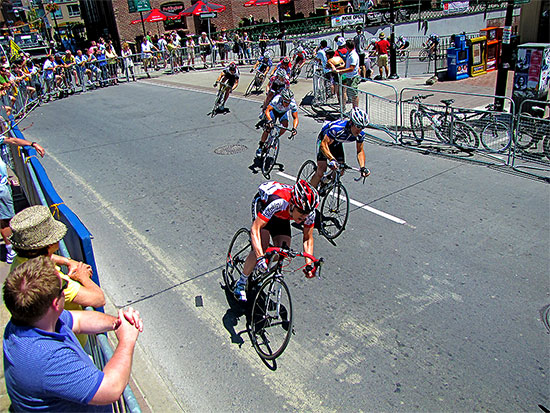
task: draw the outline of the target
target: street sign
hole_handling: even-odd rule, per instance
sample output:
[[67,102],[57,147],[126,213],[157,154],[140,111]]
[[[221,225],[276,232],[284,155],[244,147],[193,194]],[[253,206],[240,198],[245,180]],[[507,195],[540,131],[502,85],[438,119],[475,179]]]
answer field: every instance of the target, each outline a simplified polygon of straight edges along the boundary
[[203,19],[216,18],[217,16],[217,12],[210,12],[206,13],[202,13],[200,14],[200,18]]
[[152,9],[149,0],[128,0],[128,3],[129,13],[133,13],[143,11],[149,11]]

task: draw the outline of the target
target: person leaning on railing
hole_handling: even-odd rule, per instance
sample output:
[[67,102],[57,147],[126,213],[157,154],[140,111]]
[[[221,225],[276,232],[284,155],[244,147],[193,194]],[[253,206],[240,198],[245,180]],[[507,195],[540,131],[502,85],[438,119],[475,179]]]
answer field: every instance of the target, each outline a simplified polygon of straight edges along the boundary
[[[69,284],[65,292],[65,309],[70,310],[80,310],[88,306],[97,308],[105,305],[105,299],[102,289],[91,279],[92,270],[89,265],[64,257],[53,254],[59,249],[59,243],[66,234],[67,228],[63,223],[54,219],[47,206],[39,205],[24,209],[13,217],[10,222],[11,236],[9,237],[16,255],[11,266],[12,271],[27,260],[40,256],[47,256],[58,266],[67,266],[68,274],[61,273],[60,267],[56,267],[60,277]],[[87,340],[86,334],[77,337],[84,347]]]
[[[53,262],[45,255],[24,262],[7,276],[3,289],[4,302],[11,315],[11,319],[6,326],[3,343],[5,384],[12,404],[9,411],[102,412],[112,412],[112,403],[119,400],[130,378],[132,361],[136,340],[144,327],[138,311],[131,308],[124,310],[120,309],[117,317],[94,311],[68,311],[64,309],[67,282],[60,277]],[[76,340],[75,333],[96,334],[114,330],[118,340],[118,344],[112,357],[101,372]]]

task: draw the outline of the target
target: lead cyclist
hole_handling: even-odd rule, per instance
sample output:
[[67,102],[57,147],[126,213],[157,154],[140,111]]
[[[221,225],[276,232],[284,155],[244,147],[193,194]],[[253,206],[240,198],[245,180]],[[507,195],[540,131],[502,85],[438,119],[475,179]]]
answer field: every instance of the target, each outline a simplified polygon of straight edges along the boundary
[[[269,181],[260,185],[252,203],[252,216],[253,222],[250,230],[252,249],[244,264],[243,272],[236,284],[233,295],[240,301],[247,301],[246,284],[249,276],[255,268],[260,272],[267,272],[268,264],[264,255],[271,237],[274,246],[279,247],[285,245],[290,248],[291,238],[290,220],[303,225],[303,252],[313,255],[314,244],[313,231],[315,219],[315,209],[319,204],[319,196],[316,189],[312,188],[305,180],[301,180],[293,186],[284,184],[274,181]],[[315,269],[306,273],[306,277],[310,278],[315,275]],[[312,262],[305,257],[306,265]]]

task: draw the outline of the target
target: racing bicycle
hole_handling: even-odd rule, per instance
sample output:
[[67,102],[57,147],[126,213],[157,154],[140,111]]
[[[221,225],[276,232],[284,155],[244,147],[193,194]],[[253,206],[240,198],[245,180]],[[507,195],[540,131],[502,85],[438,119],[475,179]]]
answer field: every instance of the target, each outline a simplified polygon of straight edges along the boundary
[[[270,174],[276,162],[279,151],[280,141],[280,129],[292,132],[292,129],[286,128],[280,124],[273,124],[271,127],[265,124],[264,129],[268,131],[268,136],[262,148],[262,151],[260,157],[261,169],[262,173],[266,179],[270,179]],[[292,133],[289,138],[289,140],[293,138]]]
[[245,96],[248,96],[254,92],[255,93],[262,92],[263,90],[262,86],[264,82],[266,75],[266,74],[256,69],[254,77],[248,86],[245,92]]
[[[319,276],[323,259],[318,259],[311,255],[304,252],[298,252],[285,246],[281,247],[269,247],[265,253],[265,257],[268,262],[268,269],[264,274],[254,270],[248,278],[247,291],[248,302],[252,302],[252,306],[247,318],[247,331],[255,350],[262,359],[273,360],[280,356],[286,348],[293,332],[293,318],[292,303],[289,289],[285,281],[285,273],[294,272],[303,269],[306,274],[311,272]],[[235,234],[230,244],[223,273],[224,284],[228,292],[232,294],[236,283],[242,274],[245,261],[252,250],[250,231],[246,228],[241,228]],[[291,271],[288,264],[296,257],[302,257],[310,259],[312,263]]]
[[410,115],[410,123],[413,136],[419,144],[425,139],[427,131],[432,130],[439,141],[446,143],[452,144],[463,150],[469,150],[476,149],[479,145],[479,137],[473,128],[465,122],[457,119],[453,112],[452,104],[454,103],[454,99],[445,99],[440,101],[446,106],[442,109],[437,109],[420,102],[434,94],[428,95],[417,95],[403,102],[413,103],[417,103],[417,108],[411,110]]
[[[341,181],[341,177],[346,170],[352,170],[360,172],[359,169],[351,167],[344,163],[340,163],[335,171],[329,169],[322,178],[318,190],[319,194],[322,199],[320,206],[320,233],[329,240],[333,240],[342,234],[345,228],[349,215],[349,208],[350,200],[346,189]],[[317,169],[317,164],[312,160],[307,160],[301,167],[298,173],[296,183],[301,179],[310,182]],[[365,178],[360,177],[353,180],[358,181],[362,179],[364,183]]]
[[210,114],[211,117],[214,117],[219,109],[222,105],[224,101],[224,97],[227,89],[231,87],[231,86],[224,82],[219,83],[219,89],[217,93],[214,105],[212,110]]

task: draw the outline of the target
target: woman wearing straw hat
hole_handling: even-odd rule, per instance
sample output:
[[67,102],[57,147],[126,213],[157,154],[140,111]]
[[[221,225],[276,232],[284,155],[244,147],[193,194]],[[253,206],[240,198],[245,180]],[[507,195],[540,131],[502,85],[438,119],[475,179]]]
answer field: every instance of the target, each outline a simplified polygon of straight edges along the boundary
[[[105,298],[102,290],[95,282],[91,280],[92,270],[90,266],[74,260],[53,254],[59,249],[59,242],[65,235],[68,229],[62,222],[55,220],[47,207],[42,205],[38,205],[24,209],[13,217],[10,222],[12,234],[10,238],[14,249],[17,254],[12,265],[11,270],[29,259],[41,256],[48,256],[58,266],[65,265],[68,269],[68,274],[61,273],[59,266],[57,267],[60,277],[69,282],[65,291],[65,310],[79,310],[86,306],[97,307],[105,306]],[[86,341],[86,335],[80,335],[78,340],[84,345]]]
[[[6,257],[6,263],[11,264],[15,256],[9,238],[11,231],[9,225],[9,221],[15,214],[12,195],[6,163],[0,157],[0,231],[6,247],[7,252]],[[45,149],[35,142],[31,142],[27,140],[4,135],[0,135],[0,150],[4,149],[2,145],[9,144],[19,146],[32,146],[40,156],[43,157],[45,153]]]

